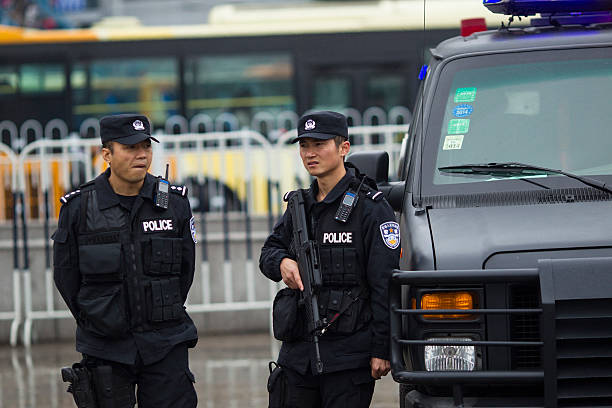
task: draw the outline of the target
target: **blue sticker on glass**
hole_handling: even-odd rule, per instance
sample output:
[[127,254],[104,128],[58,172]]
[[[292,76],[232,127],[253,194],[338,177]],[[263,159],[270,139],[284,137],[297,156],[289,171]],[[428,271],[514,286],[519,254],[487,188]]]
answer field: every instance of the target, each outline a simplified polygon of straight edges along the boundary
[[460,104],[455,107],[453,111],[454,116],[460,118],[465,117],[471,115],[473,111],[473,107],[472,105],[464,104]]

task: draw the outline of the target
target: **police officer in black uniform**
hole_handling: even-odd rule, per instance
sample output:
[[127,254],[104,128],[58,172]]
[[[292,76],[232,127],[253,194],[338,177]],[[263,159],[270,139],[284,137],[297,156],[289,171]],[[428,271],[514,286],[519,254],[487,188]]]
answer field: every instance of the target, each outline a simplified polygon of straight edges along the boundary
[[54,278],[57,287],[77,322],[76,349],[83,354],[82,364],[95,372],[97,366],[110,366],[112,370],[112,398],[115,408],[133,407],[135,403],[135,388],[139,408],[191,408],[197,406],[197,398],[193,384],[194,378],[188,366],[188,349],[197,343],[197,330],[183,306],[193,279],[196,237],[194,223],[185,187],[171,185],[148,173],[152,158],[151,141],[159,142],[151,136],[149,120],[143,115],[113,115],[100,119],[103,158],[110,168],[93,180],[61,198],[62,204],[57,231],[53,234],[54,246]]
[[[306,217],[310,222],[308,235],[318,243],[323,285],[318,298],[321,317],[331,322],[336,314],[341,314],[319,339],[323,372],[320,376],[315,369],[316,359],[312,338],[306,335],[299,341],[283,341],[278,359],[284,378],[286,391],[280,406],[287,407],[359,408],[370,406],[375,381],[390,371],[389,354],[389,315],[387,303],[388,279],[392,270],[398,267],[400,236],[394,213],[372,180],[360,174],[356,169],[343,161],[350,148],[346,118],[339,113],[324,111],[305,115],[298,121],[298,135],[292,142],[299,142],[299,150],[304,167],[315,179],[309,189],[304,190]],[[260,269],[270,279],[284,282],[289,288],[304,290],[292,249],[292,223],[290,213],[286,211],[264,244],[260,258]],[[337,211],[347,192],[357,193],[358,199],[345,222],[336,219]]]

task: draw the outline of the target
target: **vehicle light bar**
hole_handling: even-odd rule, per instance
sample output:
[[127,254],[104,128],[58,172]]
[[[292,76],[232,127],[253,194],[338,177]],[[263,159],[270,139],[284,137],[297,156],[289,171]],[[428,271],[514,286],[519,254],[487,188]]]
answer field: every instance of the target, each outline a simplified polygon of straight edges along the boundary
[[517,16],[530,16],[539,13],[576,13],[606,11],[612,11],[612,0],[517,0],[483,0],[483,5],[489,9],[493,13]]

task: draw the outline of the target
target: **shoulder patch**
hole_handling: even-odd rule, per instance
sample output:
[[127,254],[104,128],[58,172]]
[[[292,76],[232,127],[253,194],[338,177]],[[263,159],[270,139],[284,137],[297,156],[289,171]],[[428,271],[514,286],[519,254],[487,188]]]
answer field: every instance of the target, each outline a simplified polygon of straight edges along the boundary
[[388,221],[390,222],[385,222],[380,225],[380,229],[383,241],[387,247],[391,249],[395,249],[399,247],[400,243],[400,230],[398,222]]
[[197,244],[197,235],[196,231],[195,220],[194,216],[192,216],[189,221],[190,230],[193,242],[195,243],[193,244]]
[[74,198],[80,195],[81,191],[81,189],[77,189],[64,195],[59,199],[62,204],[66,204],[67,203]]
[[184,185],[180,186],[175,185],[171,185],[170,188],[170,192],[186,197],[187,193],[188,188],[185,186]]

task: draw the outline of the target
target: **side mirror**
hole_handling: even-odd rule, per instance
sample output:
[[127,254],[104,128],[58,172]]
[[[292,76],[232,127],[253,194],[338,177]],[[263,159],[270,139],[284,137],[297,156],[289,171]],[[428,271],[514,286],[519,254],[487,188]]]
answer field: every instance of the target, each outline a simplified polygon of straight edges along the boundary
[[362,151],[351,154],[346,160],[358,168],[360,172],[365,174],[376,181],[378,188],[385,196],[392,208],[396,211],[401,211],[402,204],[405,187],[405,182],[388,182],[389,160],[389,154],[385,151]]

